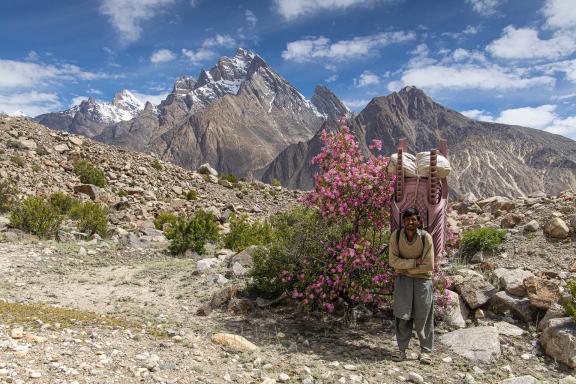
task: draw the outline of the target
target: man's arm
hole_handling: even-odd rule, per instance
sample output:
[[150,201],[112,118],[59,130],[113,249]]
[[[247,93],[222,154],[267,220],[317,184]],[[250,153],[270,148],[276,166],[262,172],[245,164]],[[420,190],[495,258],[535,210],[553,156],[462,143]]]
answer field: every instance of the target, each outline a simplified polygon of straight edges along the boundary
[[434,252],[433,241],[431,235],[425,233],[425,245],[423,250],[423,254],[421,258],[417,259],[416,266],[417,271],[433,271],[434,267]]
[[[416,263],[415,259],[407,259],[400,257],[399,252],[399,248],[397,240],[397,236],[396,231],[391,234],[390,238],[389,251],[389,265],[396,269],[411,269],[416,267]],[[396,230],[400,232],[400,229]]]

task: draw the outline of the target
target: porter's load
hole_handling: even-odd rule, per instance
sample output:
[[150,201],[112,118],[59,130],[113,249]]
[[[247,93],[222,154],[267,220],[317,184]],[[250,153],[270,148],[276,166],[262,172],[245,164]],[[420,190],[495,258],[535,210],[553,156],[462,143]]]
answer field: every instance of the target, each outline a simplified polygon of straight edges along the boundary
[[[416,158],[415,156],[409,153],[403,153],[402,157],[404,173],[405,177],[417,177]],[[387,171],[389,175],[396,175],[396,171],[398,155],[396,153],[391,156],[390,162],[387,167]]]
[[[405,177],[429,177],[430,159],[430,151],[420,152],[415,156],[409,153],[403,153],[402,158],[402,163]],[[447,158],[437,153],[437,164],[436,166],[438,177],[443,178],[447,177],[451,170],[450,163]],[[396,171],[398,155],[397,154],[393,154],[390,159],[387,169],[388,175],[396,175]]]

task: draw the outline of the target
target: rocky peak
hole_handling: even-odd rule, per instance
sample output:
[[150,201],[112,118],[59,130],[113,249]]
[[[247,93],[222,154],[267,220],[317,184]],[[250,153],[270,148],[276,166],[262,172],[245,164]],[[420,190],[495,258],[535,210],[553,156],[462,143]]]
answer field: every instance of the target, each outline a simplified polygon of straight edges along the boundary
[[190,76],[180,76],[175,82],[173,88],[172,93],[179,94],[186,94],[193,90],[196,83],[196,79]]
[[131,93],[126,88],[116,93],[112,101],[112,105],[120,109],[136,114],[140,110],[144,109],[144,104]]
[[337,119],[342,116],[348,115],[350,111],[337,97],[335,94],[326,87],[322,85],[317,85],[315,89],[313,97],[311,99],[312,104],[315,106],[319,113],[325,116],[330,119]]

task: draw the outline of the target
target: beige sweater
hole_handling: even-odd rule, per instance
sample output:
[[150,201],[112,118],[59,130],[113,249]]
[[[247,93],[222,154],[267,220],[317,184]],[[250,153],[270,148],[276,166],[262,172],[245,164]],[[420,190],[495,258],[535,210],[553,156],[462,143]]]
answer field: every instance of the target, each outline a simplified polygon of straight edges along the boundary
[[[404,229],[401,229],[399,244],[397,242],[397,235],[395,230],[390,237],[389,252],[389,263],[391,267],[395,268],[398,273],[409,277],[424,278],[428,279],[432,277],[432,272],[434,268],[434,252],[432,236],[428,232],[418,229],[412,242],[408,242]],[[423,263],[416,266],[416,259],[423,258]],[[421,236],[425,236],[424,247]]]

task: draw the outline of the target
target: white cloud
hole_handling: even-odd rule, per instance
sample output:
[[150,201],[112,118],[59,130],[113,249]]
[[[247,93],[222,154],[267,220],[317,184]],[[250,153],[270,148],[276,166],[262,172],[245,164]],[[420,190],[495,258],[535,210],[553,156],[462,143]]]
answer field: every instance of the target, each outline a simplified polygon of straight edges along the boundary
[[547,40],[541,40],[538,36],[538,31],[530,28],[519,28],[517,29],[512,26],[508,26],[504,30],[503,36],[497,40],[490,43],[485,49],[495,57],[505,59],[557,59],[571,54],[576,52],[576,39],[569,34],[558,32],[553,35],[553,37]]
[[382,1],[376,0],[275,0],[275,8],[277,12],[287,20],[294,20],[301,16],[310,15],[325,10],[344,9],[352,7],[371,5]]
[[379,76],[371,72],[371,71],[366,70],[360,75],[359,79],[354,79],[354,84],[356,87],[360,87],[372,85],[376,85],[380,83],[380,79]]
[[218,34],[213,37],[205,39],[202,46],[205,48],[214,47],[234,47],[236,44],[235,40],[230,36],[228,35],[222,35]]
[[573,0],[547,0],[543,10],[543,12],[547,19],[546,24],[549,28],[556,29],[572,29],[576,28],[576,7]]
[[200,0],[190,0],[190,6],[193,8],[197,7],[200,2]]
[[143,30],[141,24],[145,21],[153,18],[164,7],[173,3],[176,0],[103,0],[100,7],[100,12],[109,18],[109,20],[114,27],[120,34],[121,41],[125,43],[130,43],[139,39]]
[[176,53],[175,55],[171,50],[167,49],[160,49],[156,51],[151,55],[150,60],[153,63],[159,63],[172,61],[177,58],[176,57]]
[[148,101],[152,103],[154,106],[159,105],[161,101],[165,100],[169,93],[167,92],[162,93],[158,94],[147,94],[134,91],[130,91],[137,99],[145,103]]
[[91,88],[89,88],[86,92],[89,94],[101,95],[102,93],[103,92],[97,89]]
[[192,62],[192,63],[197,64],[203,61],[210,60],[216,57],[217,53],[209,49],[204,48],[200,48],[195,51],[194,50],[182,49],[182,54]]
[[339,77],[338,74],[333,74],[329,76],[325,81],[325,82],[330,83],[336,81],[338,78]]
[[488,112],[482,110],[475,109],[471,110],[461,111],[460,113],[467,117],[475,120],[493,122],[494,120],[493,116]]
[[99,73],[83,71],[79,66],[68,64],[64,64],[59,66],[11,60],[0,60],[0,89],[22,87],[26,88],[33,87],[38,87],[57,80],[91,80],[114,77],[118,77],[118,75],[113,75],[97,72]]
[[466,0],[466,3],[470,4],[474,11],[484,16],[489,16],[495,14],[498,7],[501,3],[501,0]]
[[60,109],[62,105],[57,94],[53,93],[45,93],[33,91],[31,92],[20,93],[9,95],[0,95],[0,112],[4,112],[10,115],[15,114],[20,114],[17,112],[21,112],[28,116],[34,116]]
[[550,76],[541,76],[529,77],[518,74],[495,65],[489,66],[482,66],[467,64],[458,64],[454,65],[434,65],[406,70],[402,75],[400,81],[391,82],[388,87],[390,91],[397,90],[403,86],[412,85],[428,90],[451,89],[453,90],[462,89],[499,90],[518,89],[522,89],[539,86],[552,87],[555,83],[555,78]]
[[536,69],[540,70],[547,74],[553,74],[559,72],[564,73],[566,80],[576,83],[576,59],[572,60],[568,60],[560,61],[542,65],[536,67]]
[[284,60],[290,60],[302,63],[305,62],[324,59],[339,60],[360,59],[367,56],[376,54],[377,50],[392,44],[405,42],[415,39],[415,34],[411,32],[387,32],[366,36],[356,37],[351,40],[343,40],[333,43],[327,38],[322,36],[318,37],[313,37],[288,43],[286,50],[281,53]]
[[556,105],[544,105],[536,107],[527,107],[508,109],[501,112],[500,115],[495,121],[499,123],[543,129],[550,125],[557,117],[555,113]]
[[456,62],[471,62],[486,63],[487,60],[483,53],[476,51],[472,51],[460,48],[456,48],[452,53],[452,59]]
[[249,10],[246,10],[245,12],[245,16],[246,20],[251,27],[255,27],[257,23],[258,20],[256,16],[253,11]]
[[358,111],[364,108],[370,101],[369,99],[354,99],[350,100],[343,100],[343,103],[351,110]]
[[446,36],[458,39],[467,35],[472,35],[476,34],[480,32],[480,27],[472,26],[473,25],[468,25],[463,31],[459,32],[445,32],[440,35],[445,36]]
[[559,134],[570,138],[576,141],[576,116],[573,116],[562,119],[563,118],[558,118],[553,121],[552,124],[545,128],[545,130],[551,133]]
[[80,104],[82,101],[86,100],[90,97],[86,96],[76,96],[70,100],[69,107],[70,108],[71,108]]

